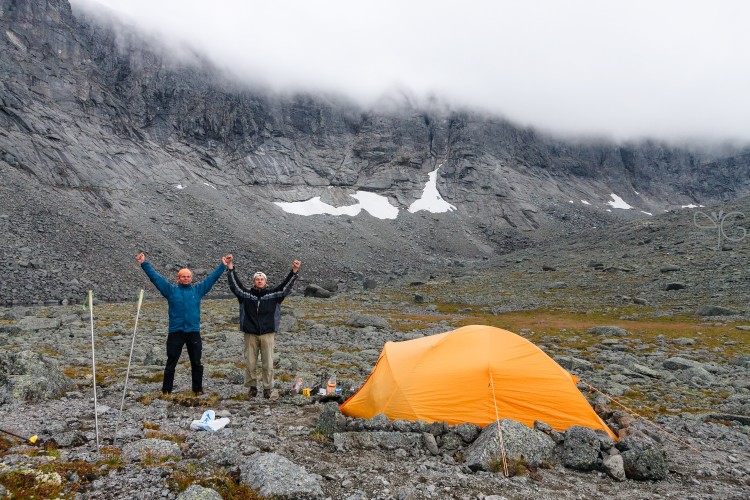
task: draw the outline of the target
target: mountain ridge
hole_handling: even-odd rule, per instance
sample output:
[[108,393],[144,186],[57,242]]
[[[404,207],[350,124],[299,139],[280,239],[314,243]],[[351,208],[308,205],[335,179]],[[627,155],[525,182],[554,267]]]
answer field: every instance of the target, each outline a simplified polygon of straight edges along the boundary
[[[721,154],[707,150],[680,148],[654,141],[620,144],[602,141],[567,141],[478,112],[439,108],[364,109],[334,96],[272,95],[242,86],[202,60],[197,66],[163,52],[142,35],[112,25],[61,0],[1,0],[0,5],[3,80],[0,107],[0,166],[5,183],[0,210],[12,234],[0,264],[10,279],[0,287],[0,300],[35,300],[44,291],[35,285],[26,293],[30,255],[41,253],[39,269],[66,283],[82,278],[105,288],[113,278],[87,262],[70,272],[67,260],[85,246],[87,255],[110,256],[129,278],[139,275],[129,260],[140,250],[161,258],[167,267],[189,263],[210,269],[220,255],[233,250],[241,261],[281,268],[302,254],[312,275],[329,275],[343,284],[361,282],[364,276],[416,272],[453,262],[480,263],[517,248],[537,244],[590,227],[641,217],[683,205],[725,202],[750,194],[750,153],[747,148],[728,148]],[[369,216],[302,216],[283,213],[273,202],[301,202],[320,196],[322,201],[341,207],[358,189],[383,196],[404,215],[393,225]],[[435,184],[441,196],[458,210],[446,214],[408,213],[405,209],[421,197],[428,175],[440,166]],[[615,194],[637,210],[606,210],[611,194]],[[83,237],[67,236],[76,228],[85,228]],[[50,300],[64,300],[63,285]],[[57,238],[34,242],[52,230]],[[108,291],[102,298],[123,298]],[[32,225],[19,224],[19,219],[36,221]]]

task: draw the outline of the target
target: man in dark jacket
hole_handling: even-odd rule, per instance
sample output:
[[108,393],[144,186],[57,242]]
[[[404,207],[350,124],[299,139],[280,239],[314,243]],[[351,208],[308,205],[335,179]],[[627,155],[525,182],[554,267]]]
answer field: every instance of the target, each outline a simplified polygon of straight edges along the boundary
[[240,304],[240,328],[244,335],[244,343],[243,352],[246,360],[245,373],[245,386],[249,388],[248,394],[251,398],[257,396],[257,360],[259,351],[261,357],[263,393],[265,399],[271,398],[274,384],[273,374],[273,357],[275,334],[278,330],[280,319],[280,306],[285,297],[289,295],[298,277],[297,273],[301,264],[299,260],[295,260],[291,270],[283,282],[278,287],[266,288],[267,280],[265,273],[256,272],[253,277],[253,287],[248,289],[243,286],[236,273],[231,255],[227,255],[227,260],[229,287],[237,297]]
[[162,390],[163,394],[170,394],[173,389],[174,373],[184,345],[186,345],[191,364],[192,388],[193,392],[200,394],[203,390],[202,384],[203,368],[201,363],[202,345],[200,329],[201,300],[210,290],[226,269],[227,256],[222,258],[222,263],[207,277],[202,281],[196,284],[192,284],[193,274],[188,268],[180,269],[177,276],[177,285],[169,283],[164,277],[157,273],[146,259],[144,254],[140,253],[136,258],[147,276],[168,302],[169,327],[166,345],[167,349],[167,361],[164,371]]

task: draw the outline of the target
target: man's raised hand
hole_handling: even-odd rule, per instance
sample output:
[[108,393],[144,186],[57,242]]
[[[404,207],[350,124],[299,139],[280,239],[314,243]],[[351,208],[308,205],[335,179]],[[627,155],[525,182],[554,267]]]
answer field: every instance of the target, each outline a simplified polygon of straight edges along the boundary
[[229,269],[233,269],[233,258],[232,254],[227,254],[226,256],[222,257],[222,263],[226,265]]
[[293,273],[297,273],[300,267],[301,263],[299,260],[294,260],[292,268]]
[[145,263],[145,254],[142,252],[136,256],[136,259],[139,264],[143,264],[144,261]]

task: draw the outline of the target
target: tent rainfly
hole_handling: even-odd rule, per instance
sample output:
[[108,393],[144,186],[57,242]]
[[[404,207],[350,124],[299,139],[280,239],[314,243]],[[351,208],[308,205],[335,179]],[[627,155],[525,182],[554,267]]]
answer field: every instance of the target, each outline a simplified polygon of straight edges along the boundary
[[372,372],[363,386],[340,407],[343,414],[359,418],[370,418],[382,412],[391,419],[420,420],[429,422],[444,421],[450,424],[473,423],[483,427],[505,417],[532,427],[536,419],[561,432],[574,425],[602,430],[616,440],[615,435],[598,416],[575,385],[579,379],[565,370],[533,343],[509,331],[488,326],[472,325],[447,332],[407,341],[386,343]]

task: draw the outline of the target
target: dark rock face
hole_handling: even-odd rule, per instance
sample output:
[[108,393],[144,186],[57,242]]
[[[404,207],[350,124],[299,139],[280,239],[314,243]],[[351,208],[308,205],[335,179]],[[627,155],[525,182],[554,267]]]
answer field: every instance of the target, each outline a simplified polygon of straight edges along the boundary
[[[620,145],[601,142],[565,142],[481,113],[405,107],[399,110],[362,109],[336,98],[306,95],[276,96],[256,92],[229,80],[203,60],[167,55],[156,42],[131,32],[102,15],[76,11],[64,0],[0,0],[0,176],[0,231],[6,236],[0,251],[0,303],[79,301],[90,288],[103,300],[130,298],[144,278],[133,264],[133,255],[144,250],[164,274],[186,265],[211,270],[222,254],[233,251],[240,266],[247,263],[280,272],[297,256],[304,262],[302,270],[346,283],[362,283],[362,274],[373,277],[482,261],[559,233],[573,234],[585,227],[606,225],[614,220],[644,216],[637,210],[603,211],[613,191],[639,210],[661,210],[688,202],[728,200],[750,193],[750,151],[744,149],[713,152],[687,150],[652,142]],[[379,194],[400,209],[397,220],[380,220],[364,212],[356,216],[303,216],[286,214],[273,201],[304,201],[317,196],[333,206],[351,205],[358,189]],[[437,190],[457,210],[439,215],[406,210],[421,195],[429,174],[437,169]],[[596,208],[577,203],[588,199]],[[223,284],[216,293],[229,293]]]
[[73,381],[62,372],[56,361],[48,359],[40,353],[29,351],[22,351],[17,353],[9,352],[3,353],[0,357],[0,405],[13,400],[39,401],[60,396],[65,392],[73,389],[74,385]]
[[[467,448],[465,455],[465,463],[471,470],[492,470],[493,462],[503,455],[507,456],[507,460],[519,460],[523,458],[527,464],[537,465],[549,459],[552,454],[555,444],[551,438],[542,432],[530,428],[520,423],[508,419],[504,419],[499,422],[492,423],[484,428],[477,439]],[[499,424],[503,434],[501,443],[498,431]]]
[[623,466],[627,478],[638,480],[660,480],[666,478],[668,471],[668,463],[665,452],[657,445],[637,447],[622,452]]
[[284,457],[274,453],[264,453],[251,457],[241,468],[241,481],[264,496],[285,499],[314,499],[325,498],[318,477],[308,473],[304,468],[295,464]]
[[346,420],[339,410],[339,405],[334,402],[329,402],[324,405],[317,423],[316,428],[321,434],[327,437],[332,437],[337,432],[344,431],[346,427]]
[[741,314],[739,312],[725,307],[709,305],[705,305],[698,308],[696,314],[700,316],[728,316]]
[[665,291],[670,291],[681,290],[686,288],[686,285],[683,283],[673,282],[675,283],[668,283],[665,287]]
[[304,295],[319,298],[330,298],[333,294],[328,290],[315,284],[311,284],[306,287],[304,291]]
[[631,335],[628,331],[620,327],[616,326],[599,326],[588,329],[588,333],[596,335],[606,336],[607,337],[616,336],[618,337]]
[[578,470],[588,471],[595,468],[599,459],[600,442],[595,431],[586,427],[576,426],[571,426],[565,433],[565,439],[563,447],[563,463],[566,467]]

